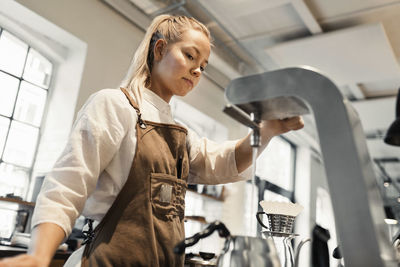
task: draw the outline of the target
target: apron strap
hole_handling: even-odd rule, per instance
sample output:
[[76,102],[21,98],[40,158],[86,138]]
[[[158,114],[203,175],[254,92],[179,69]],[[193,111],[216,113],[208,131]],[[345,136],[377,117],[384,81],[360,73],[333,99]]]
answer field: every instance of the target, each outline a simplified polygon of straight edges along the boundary
[[139,115],[140,111],[136,102],[131,96],[127,90],[125,88],[121,87],[120,86],[120,90],[124,93],[131,105],[136,111]]
[[135,110],[137,114],[138,118],[138,123],[141,128],[144,129],[146,128],[146,124],[144,122],[141,117],[141,113],[139,108],[135,100],[134,100],[126,89],[122,87],[120,87],[120,90],[124,93],[128,100],[130,104]]

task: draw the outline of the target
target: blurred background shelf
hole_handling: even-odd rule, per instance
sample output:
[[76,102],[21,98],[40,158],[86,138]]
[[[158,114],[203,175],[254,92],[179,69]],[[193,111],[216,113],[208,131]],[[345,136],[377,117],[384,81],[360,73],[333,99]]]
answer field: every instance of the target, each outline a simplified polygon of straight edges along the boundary
[[16,198],[4,197],[0,197],[0,201],[16,203],[21,205],[33,207],[35,206],[35,203],[33,202],[29,202],[21,200]]

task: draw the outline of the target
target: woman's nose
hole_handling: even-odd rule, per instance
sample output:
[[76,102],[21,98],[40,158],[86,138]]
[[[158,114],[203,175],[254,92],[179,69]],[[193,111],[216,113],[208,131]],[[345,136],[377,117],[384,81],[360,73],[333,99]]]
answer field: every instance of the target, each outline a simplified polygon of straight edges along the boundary
[[199,77],[201,75],[201,71],[200,66],[196,68],[193,68],[192,71],[192,75],[196,77]]

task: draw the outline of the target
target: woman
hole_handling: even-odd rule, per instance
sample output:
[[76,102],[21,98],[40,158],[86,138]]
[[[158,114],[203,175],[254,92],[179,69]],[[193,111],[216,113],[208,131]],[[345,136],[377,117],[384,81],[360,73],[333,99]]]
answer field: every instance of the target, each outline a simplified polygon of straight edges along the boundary
[[[204,25],[192,18],[161,15],[154,19],[136,53],[121,90],[104,89],[91,96],[79,113],[66,148],[57,162],[53,170],[46,178],[36,206],[32,222],[32,239],[28,254],[0,261],[0,266],[47,266],[60,242],[69,235],[76,219],[81,213],[87,217],[100,222],[94,231],[90,233],[85,245],[71,256],[66,266],[183,266],[183,257],[172,254],[172,247],[184,237],[183,219],[184,215],[184,199],[187,183],[219,184],[241,180],[240,173],[251,165],[250,135],[240,140],[216,144],[195,134],[174,122],[168,103],[173,95],[184,96],[196,86],[207,63],[210,52],[210,33]],[[274,136],[304,127],[300,116],[288,119],[266,121],[261,124],[262,150]]]

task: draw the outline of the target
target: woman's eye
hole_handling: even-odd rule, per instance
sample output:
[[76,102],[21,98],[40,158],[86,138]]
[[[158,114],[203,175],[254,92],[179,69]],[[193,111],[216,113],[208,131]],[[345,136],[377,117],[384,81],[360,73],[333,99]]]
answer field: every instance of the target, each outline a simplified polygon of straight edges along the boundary
[[188,53],[187,52],[187,57],[191,60],[193,60],[194,59],[192,55]]
[[205,68],[201,66],[200,67],[201,72],[203,72]]

